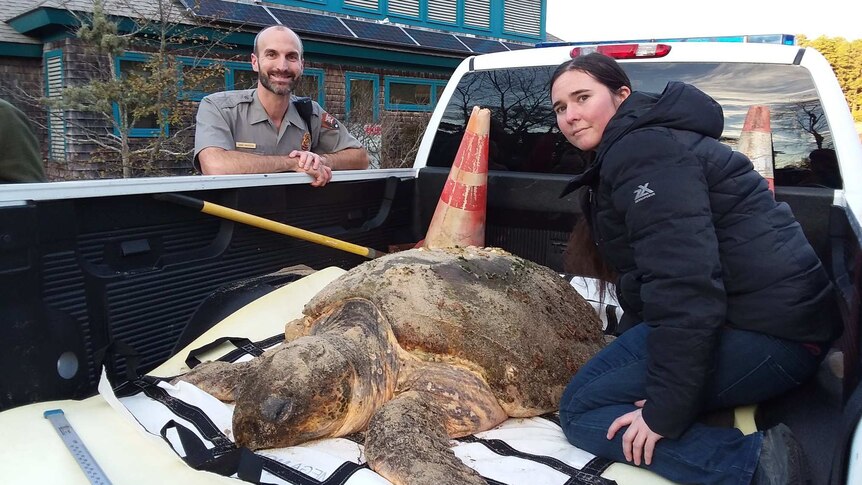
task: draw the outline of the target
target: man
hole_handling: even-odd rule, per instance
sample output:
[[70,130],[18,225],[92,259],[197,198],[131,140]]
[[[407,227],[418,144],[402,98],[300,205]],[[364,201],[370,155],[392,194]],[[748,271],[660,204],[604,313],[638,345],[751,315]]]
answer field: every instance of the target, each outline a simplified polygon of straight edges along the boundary
[[221,174],[261,173],[296,171],[306,173],[313,177],[312,186],[324,186],[331,178],[332,170],[363,169],[368,167],[368,155],[364,148],[334,117],[322,110],[318,103],[312,101],[310,108],[305,114],[291,92],[303,71],[303,48],[300,38],[290,28],[271,25],[257,34],[251,59],[252,68],[258,73],[258,85],[255,89],[217,93],[207,96],[201,101],[196,118],[195,165],[206,175]]
[[38,141],[30,125],[26,116],[21,110],[4,100],[0,98],[0,183],[17,182],[44,182],[45,178],[43,164]]

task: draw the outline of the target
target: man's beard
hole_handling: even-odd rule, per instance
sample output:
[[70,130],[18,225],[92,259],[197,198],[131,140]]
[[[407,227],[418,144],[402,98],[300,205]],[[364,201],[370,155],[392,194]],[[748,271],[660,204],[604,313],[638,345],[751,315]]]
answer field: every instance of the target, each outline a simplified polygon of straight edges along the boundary
[[270,80],[269,75],[263,72],[259,72],[259,81],[262,86],[273,93],[277,95],[285,96],[289,96],[291,93],[295,78],[290,79],[288,82],[280,86],[273,86]]

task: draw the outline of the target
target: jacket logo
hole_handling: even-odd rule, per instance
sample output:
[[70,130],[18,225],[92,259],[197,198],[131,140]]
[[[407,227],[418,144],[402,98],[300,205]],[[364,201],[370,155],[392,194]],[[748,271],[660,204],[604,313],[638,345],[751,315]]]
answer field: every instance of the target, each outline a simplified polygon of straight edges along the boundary
[[654,191],[648,187],[648,182],[642,185],[638,185],[638,189],[634,190],[634,202],[637,203],[641,201],[651,197],[655,195]]

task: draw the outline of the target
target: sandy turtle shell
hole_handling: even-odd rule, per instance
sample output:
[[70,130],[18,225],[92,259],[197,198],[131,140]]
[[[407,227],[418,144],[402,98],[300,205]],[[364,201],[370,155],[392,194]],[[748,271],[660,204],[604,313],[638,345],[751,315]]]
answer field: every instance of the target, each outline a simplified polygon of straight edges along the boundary
[[357,266],[328,285],[304,307],[304,317],[286,324],[286,343],[249,362],[239,364],[207,363],[180,377],[224,400],[236,402],[232,427],[237,444],[255,449],[293,445],[318,438],[347,435],[367,428],[365,451],[369,466],[395,484],[486,483],[451,452],[448,439],[490,429],[509,417],[531,417],[555,410],[568,379],[604,345],[601,324],[593,309],[568,283],[552,270],[498,249],[468,248],[464,249],[417,249],[391,254]]

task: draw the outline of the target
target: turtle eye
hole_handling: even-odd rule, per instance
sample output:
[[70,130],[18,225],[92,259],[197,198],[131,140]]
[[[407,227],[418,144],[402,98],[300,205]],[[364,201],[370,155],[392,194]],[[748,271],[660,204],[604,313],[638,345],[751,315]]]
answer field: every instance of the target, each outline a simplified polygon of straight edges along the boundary
[[285,399],[281,397],[273,395],[266,397],[261,405],[261,413],[268,421],[277,422],[284,419],[292,414],[294,406],[292,399]]

